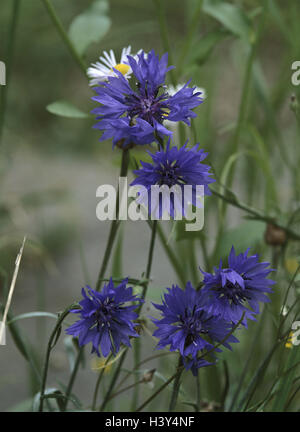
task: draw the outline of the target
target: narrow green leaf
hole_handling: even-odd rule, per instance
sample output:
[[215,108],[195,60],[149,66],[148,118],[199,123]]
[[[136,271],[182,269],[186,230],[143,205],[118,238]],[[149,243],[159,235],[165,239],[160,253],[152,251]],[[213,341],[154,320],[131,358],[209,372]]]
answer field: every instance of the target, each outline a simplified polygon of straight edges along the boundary
[[193,49],[189,59],[189,63],[196,63],[200,65],[204,64],[208,59],[212,53],[217,44],[229,34],[223,31],[214,31],[216,32],[211,32],[203,36],[193,45]]
[[81,55],[85,52],[89,45],[94,42],[99,42],[109,30],[111,24],[111,20],[107,15],[108,4],[107,0],[96,0],[81,14],[76,17],[71,24],[69,30],[69,36],[76,48],[77,52]]
[[[279,388],[278,392],[275,398],[274,403],[272,407],[272,411],[278,412],[279,411],[284,411],[285,406],[289,398],[293,383],[293,379],[296,372],[296,367],[292,368],[287,376],[282,377],[280,381]],[[291,368],[300,360],[300,351],[297,346],[293,346],[289,355],[287,366],[287,370]]]
[[243,10],[237,6],[223,1],[217,0],[204,0],[203,5],[203,11],[220,22],[225,28],[235,35],[249,41],[252,39],[252,35],[253,33],[250,20]]
[[90,116],[76,107],[71,103],[67,101],[63,100],[59,100],[50,104],[46,107],[47,111],[55,115],[56,115],[69,118],[87,118]]
[[37,311],[35,312],[25,313],[14,317],[14,318],[7,322],[8,326],[9,325],[15,322],[23,319],[39,317],[46,317],[55,318],[53,319],[57,320],[57,315],[51,313],[45,312],[41,312]]

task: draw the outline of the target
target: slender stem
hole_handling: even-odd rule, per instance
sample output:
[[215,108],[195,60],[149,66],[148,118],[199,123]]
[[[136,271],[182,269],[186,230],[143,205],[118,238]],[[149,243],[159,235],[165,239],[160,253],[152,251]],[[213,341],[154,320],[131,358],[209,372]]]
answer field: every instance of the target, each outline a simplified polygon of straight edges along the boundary
[[153,255],[157,230],[158,223],[157,219],[153,221],[152,230],[150,244],[149,250],[147,263],[147,267],[145,277],[147,281],[144,285],[142,294],[142,298],[145,299],[149,282],[153,259]]
[[[138,364],[136,368],[135,366],[135,370],[138,369],[139,369],[139,367],[145,363],[146,363],[154,359],[159,358],[163,356],[169,355],[171,354],[175,355],[175,353],[173,352],[164,352],[166,353],[157,354],[149,357],[145,359],[139,363]],[[119,386],[123,385],[126,380],[130,377],[133,372],[134,371],[129,371],[121,381],[119,384]]]
[[127,349],[126,349],[122,355],[122,356],[119,361],[117,368],[111,380],[108,390],[100,407],[99,411],[103,411],[106,406],[108,401],[109,401],[111,394],[117,380],[122,367],[124,361],[126,357]]
[[72,391],[74,383],[82,358],[84,350],[84,346],[80,347],[72,372],[71,373],[71,374],[67,387],[65,394],[66,397],[65,400],[62,411],[65,411],[67,407],[68,401]]
[[244,382],[248,368],[256,347],[258,338],[262,330],[263,325],[265,316],[266,309],[264,308],[259,324],[253,338],[252,343],[250,347],[249,354],[246,360],[242,371],[240,376],[238,385],[236,390],[233,396],[230,406],[228,410],[229,412],[233,411]]
[[[264,1],[263,9],[258,26],[258,29],[254,41],[251,45],[246,65],[241,98],[238,114],[238,118],[237,123],[233,137],[230,154],[235,154],[238,150],[241,134],[245,123],[249,96],[252,72],[254,61],[256,55],[258,44],[260,40],[262,31],[264,29],[264,25],[267,11],[267,1]],[[230,189],[234,176],[235,162],[229,174],[228,179],[228,186]]]
[[142,379],[140,379],[136,382],[125,387],[119,390],[115,393],[110,396],[109,399],[110,400],[114,398],[120,394],[130,389],[135,387],[136,386],[145,382],[143,377]]
[[[153,259],[153,255],[154,249],[157,230],[158,222],[157,220],[154,220],[152,226],[151,237],[148,255],[147,265],[145,277],[147,280],[144,285],[141,297],[145,299],[147,292],[152,265]],[[134,366],[136,370],[140,362],[141,346],[141,342],[139,337],[135,342],[134,349]],[[135,383],[136,385],[134,391],[132,402],[132,411],[136,408],[139,396],[139,387],[137,384],[139,379],[137,375],[135,377]],[[138,315],[140,314],[142,307],[141,303],[137,311]]]
[[[138,369],[138,364],[140,363],[141,353],[141,342],[139,337],[135,341],[133,348],[134,364],[134,370],[137,371]],[[140,380],[138,374],[136,374],[135,377],[133,386],[135,387],[134,390],[132,399],[131,404],[131,411],[135,411],[139,398],[139,388],[138,384]]]
[[48,342],[47,348],[42,377],[42,381],[40,395],[40,400],[39,411],[41,412],[43,411],[43,407],[44,397],[46,385],[48,371],[50,356],[51,351],[53,347],[53,344],[61,327],[62,323],[67,316],[70,312],[70,311],[74,306],[75,305],[71,305],[63,312],[61,314],[58,318],[57,322],[52,332]]
[[169,407],[169,412],[171,412],[175,410],[176,405],[180,388],[181,382],[181,377],[183,370],[183,368],[181,368],[182,364],[182,359],[180,355],[178,362],[178,364],[177,368],[178,372],[174,381],[173,387],[170,404]]
[[18,18],[19,14],[20,4],[20,0],[14,0],[12,8],[12,16],[9,30],[8,41],[6,49],[6,85],[2,87],[1,91],[0,100],[0,143],[2,136],[6,110],[7,102],[7,95],[11,72],[13,56],[15,43],[15,38]]
[[180,262],[175,254],[170,248],[167,241],[166,237],[161,226],[158,224],[157,230],[160,241],[168,257],[170,262],[180,281],[184,286],[186,282],[184,271]]
[[[109,235],[103,259],[99,273],[96,285],[96,290],[98,291],[100,290],[103,278],[108,265],[109,259],[113,249],[113,246],[120,223],[118,220],[118,209],[119,193],[118,189],[117,200],[117,204],[116,219],[112,221]],[[122,159],[120,171],[120,177],[125,177],[127,174],[129,162],[129,149],[122,150]],[[74,368],[72,373],[67,387],[67,391],[71,394],[74,382],[78,371],[78,366],[76,369]],[[76,364],[80,363],[80,357],[84,348],[82,347],[77,355]],[[68,403],[68,399],[67,398],[65,404],[65,410]]]
[[[96,285],[96,291],[100,291],[102,280],[104,276],[112,250],[114,242],[115,241],[117,232],[120,225],[120,221],[118,220],[119,206],[119,189],[117,195],[117,200],[116,219],[112,221],[111,225],[108,239],[105,251],[103,260],[100,269]],[[122,159],[120,173],[120,177],[126,177],[128,171],[129,159],[129,151],[130,150],[126,149],[122,151]]]
[[230,193],[225,195],[215,190],[211,189],[212,193],[217,196],[221,199],[236,207],[241,209],[250,214],[254,219],[263,221],[267,223],[270,223],[283,230],[284,230],[289,237],[295,240],[300,240],[300,234],[299,234],[277,220],[273,217],[265,214],[259,210],[253,207],[248,206],[248,205],[243,203],[236,198],[234,194]]
[[[237,153],[239,146],[242,131],[245,125],[251,81],[253,66],[257,50],[258,43],[264,26],[267,6],[267,2],[265,0],[263,12],[262,12],[257,33],[255,36],[255,41],[251,45],[246,64],[242,92],[238,114],[237,123],[231,143],[229,155],[233,155]],[[213,254],[214,260],[221,240],[225,222],[227,209],[227,205],[222,207],[214,251]],[[234,161],[232,167],[228,175],[227,184],[228,188],[230,188],[233,182],[236,164]]]
[[201,396],[200,385],[200,381],[199,372],[195,378],[196,384],[196,401],[197,411],[200,411],[201,401]]
[[110,360],[112,356],[112,354],[110,354],[106,360],[99,374],[96,384],[93,397],[92,406],[92,410],[95,411],[96,409],[97,400],[98,392],[100,385],[100,383],[104,374],[106,365]]
[[[168,34],[163,4],[163,0],[153,0],[156,7],[156,9],[161,36],[164,50],[168,53],[168,56],[170,64],[173,64],[172,52],[171,51]],[[171,81],[174,86],[176,85],[176,76],[173,68],[170,72]]]
[[86,76],[86,74],[87,67],[85,64],[83,60],[79,54],[78,53],[76,49],[65,30],[60,19],[57,15],[55,10],[50,0],[42,0],[52,20],[52,21],[61,37],[63,41],[67,47],[69,49],[70,53],[75,61],[80,67]]
[[187,35],[184,41],[183,48],[182,46],[181,52],[178,63],[179,65],[179,70],[178,74],[180,75],[186,57],[189,52],[189,50],[193,37],[199,23],[200,16],[202,9],[202,0],[199,0],[198,3],[197,7],[193,14],[193,17],[190,24],[189,25],[187,31]]
[[183,365],[180,369],[181,370],[176,371],[176,373],[172,376],[153,394],[136,410],[136,412],[140,412],[141,411],[159,394],[176,378],[177,374],[181,374],[183,369]]

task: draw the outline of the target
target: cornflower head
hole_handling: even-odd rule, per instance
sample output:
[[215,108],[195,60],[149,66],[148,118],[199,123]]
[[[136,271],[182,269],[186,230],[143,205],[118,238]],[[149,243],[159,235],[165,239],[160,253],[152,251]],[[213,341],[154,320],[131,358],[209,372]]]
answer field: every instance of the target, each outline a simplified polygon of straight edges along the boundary
[[159,339],[157,346],[158,350],[170,346],[170,351],[179,351],[186,369],[191,369],[193,374],[196,375],[199,368],[212,364],[214,364],[203,358],[205,352],[221,352],[220,348],[214,348],[214,343],[218,342],[231,350],[229,343],[239,342],[231,333],[232,327],[225,321],[208,313],[205,308],[201,291],[196,291],[189,281],[184,291],[175,284],[171,288],[167,288],[167,293],[165,293],[161,304],[154,304],[155,308],[159,310],[162,316],[161,320],[152,318],[152,320],[158,329],[154,331],[153,335]]
[[234,324],[240,321],[244,312],[243,325],[247,326],[247,319],[255,320],[254,315],[259,314],[259,302],[269,302],[270,300],[265,294],[272,293],[271,286],[276,282],[266,277],[274,270],[269,268],[270,262],[259,262],[257,254],[248,257],[249,248],[243,253],[236,255],[233,245],[228,258],[228,267],[223,269],[221,260],[218,268],[214,267],[214,273],[207,273],[201,270],[204,276],[202,291],[206,298],[207,308],[208,312],[220,317]]
[[[164,213],[168,213],[174,219],[176,215],[185,216],[190,203],[199,208],[203,207],[203,199],[204,195],[210,195],[209,184],[215,181],[211,176],[210,166],[202,163],[208,154],[203,149],[199,149],[199,143],[191,148],[187,148],[187,142],[180,148],[170,146],[170,139],[165,149],[161,149],[155,153],[148,152],[152,159],[152,163],[145,162],[141,161],[142,168],[134,171],[137,177],[131,184],[131,186],[136,185],[139,193],[137,202],[144,205],[148,208],[149,212],[160,219]],[[154,190],[153,186],[160,190],[160,194],[154,194],[150,192]]]
[[99,293],[87,286],[87,294],[83,287],[82,292],[83,299],[79,303],[82,309],[75,309],[70,311],[80,315],[80,319],[66,329],[66,333],[79,338],[79,345],[82,346],[92,342],[92,353],[96,353],[100,358],[100,351],[105,358],[111,352],[115,355],[120,349],[121,344],[131,347],[130,337],[137,337],[138,335],[134,328],[139,324],[133,322],[139,316],[133,311],[138,307],[135,305],[125,305],[132,302],[142,302],[137,296],[133,295],[131,287],[126,287],[129,279],[124,279],[119,285],[115,286],[112,278]]
[[192,110],[203,101],[199,92],[195,92],[195,88],[188,87],[189,82],[173,95],[168,94],[165,83],[166,74],[173,67],[168,67],[168,55],[164,54],[160,60],[153,50],[146,54],[143,50],[134,57],[127,55],[127,61],[134,76],[135,86],[131,85],[121,72],[113,67],[113,71],[117,75],[108,77],[107,82],[102,82],[94,89],[97,95],[92,98],[101,105],[92,111],[96,116],[98,123],[93,127],[103,131],[100,141],[112,138],[114,145],[125,147],[129,144],[145,145],[172,135],[171,131],[164,126],[164,120],[177,121],[182,121],[189,125],[191,118],[197,116]]

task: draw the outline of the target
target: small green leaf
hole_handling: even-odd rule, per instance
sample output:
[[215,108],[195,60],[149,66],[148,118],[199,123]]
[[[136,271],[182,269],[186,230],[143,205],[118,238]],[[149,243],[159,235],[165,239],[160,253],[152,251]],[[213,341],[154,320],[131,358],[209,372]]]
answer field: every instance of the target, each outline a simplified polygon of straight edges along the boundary
[[216,32],[211,32],[203,36],[199,40],[195,42],[189,61],[191,63],[196,63],[200,65],[204,64],[208,59],[212,53],[217,44],[229,34],[223,31],[214,31]]
[[57,320],[57,315],[51,313],[45,312],[31,312],[29,313],[25,313],[14,317],[14,318],[7,322],[8,326],[9,325],[19,320],[30,318],[41,317],[46,317],[55,318],[53,319]]
[[223,258],[227,257],[232,245],[234,246],[237,253],[243,252],[249,247],[253,247],[260,242],[263,238],[264,233],[265,229],[265,223],[260,221],[248,221],[241,224],[237,228],[230,229],[224,232],[219,243],[219,247],[216,256]]
[[249,41],[252,39],[252,31],[251,22],[247,15],[239,7],[226,2],[218,0],[204,0],[203,5],[203,11],[220,22],[225,28],[235,35]]
[[109,30],[111,23],[110,18],[106,15],[108,7],[108,2],[105,0],[96,0],[81,14],[76,17],[71,24],[69,30],[69,37],[74,44],[78,53],[81,55],[85,52],[89,45],[94,42],[99,42]]
[[88,118],[89,116],[88,114],[82,111],[69,102],[64,100],[60,100],[50,104],[46,107],[47,111],[55,115],[56,115],[69,118]]

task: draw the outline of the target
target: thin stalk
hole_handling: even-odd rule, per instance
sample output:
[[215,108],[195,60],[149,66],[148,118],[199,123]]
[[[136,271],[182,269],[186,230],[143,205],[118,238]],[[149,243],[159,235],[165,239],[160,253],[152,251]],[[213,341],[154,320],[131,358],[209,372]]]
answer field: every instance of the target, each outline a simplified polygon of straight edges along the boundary
[[[135,411],[137,412],[141,411],[145,406],[146,406],[159,394],[176,378],[178,374],[181,374],[184,368],[184,366],[180,366],[177,370],[175,374],[172,376],[151,396]],[[203,354],[198,358],[199,361],[214,351],[228,339],[240,325],[244,318],[245,313],[244,312],[240,320],[224,338],[209,350]]]
[[180,388],[181,382],[181,377],[183,370],[183,368],[181,368],[182,364],[182,359],[180,355],[178,362],[178,364],[177,368],[178,372],[175,378],[174,382],[173,387],[170,404],[169,407],[169,412],[171,412],[175,410],[176,405]]
[[[163,247],[173,268],[177,275],[181,284],[185,285],[186,281],[185,274],[180,262],[175,254],[171,249],[168,244],[166,237],[161,226],[158,224],[157,230],[158,232],[158,236]],[[149,226],[151,226],[149,222],[148,221]]]
[[[109,235],[104,255],[102,263],[100,269],[96,285],[96,291],[100,290],[103,277],[107,268],[109,259],[113,248],[114,240],[115,242],[117,232],[120,225],[120,221],[118,219],[119,207],[119,189],[117,195],[117,200],[116,219],[113,220],[111,224]],[[127,176],[129,161],[129,151],[130,150],[126,149],[122,151],[122,159],[120,173],[120,177],[125,177]]]
[[100,385],[103,376],[105,371],[105,366],[110,360],[112,356],[112,354],[110,354],[106,360],[99,374],[96,384],[93,397],[92,406],[92,410],[94,411],[96,410],[97,398]]
[[42,0],[52,21],[63,41],[67,47],[70,52],[71,55],[75,61],[80,67],[84,74],[86,75],[87,66],[81,57],[78,53],[76,49],[65,30],[62,23],[55,10],[50,0]]
[[[256,55],[258,44],[259,43],[264,26],[267,10],[267,1],[264,1],[263,11],[262,12],[259,23],[257,33],[255,36],[255,41],[251,45],[249,54],[247,59],[245,73],[243,83],[242,92],[237,123],[234,133],[230,150],[230,155],[235,154],[238,150],[241,135],[246,119],[247,109],[250,90],[251,79],[254,61]],[[234,176],[235,164],[234,164],[229,174],[228,179],[228,187],[230,188],[232,184]]]
[[[149,280],[151,272],[155,242],[157,231],[158,221],[154,219],[152,226],[151,237],[148,255],[146,272],[145,277],[147,280],[144,285],[141,297],[144,300],[146,296],[149,283]],[[134,366],[136,370],[140,362],[141,348],[141,342],[139,338],[135,341],[134,350]],[[136,408],[139,396],[139,387],[137,384],[139,380],[138,375],[135,378],[135,384],[136,384],[133,395],[132,404],[132,411]],[[139,316],[142,308],[142,304],[141,303],[137,312]]]
[[124,361],[126,357],[127,349],[126,349],[122,355],[122,356],[119,361],[117,368],[113,376],[112,377],[108,390],[100,407],[99,411],[103,411],[105,408],[109,400],[113,389],[116,383],[120,372]]
[[39,412],[43,411],[44,396],[45,392],[47,378],[49,363],[51,351],[55,342],[56,337],[57,339],[57,335],[60,330],[62,323],[67,316],[70,312],[70,311],[74,306],[73,304],[66,309],[61,314],[58,318],[57,322],[52,332],[48,342],[45,360],[43,369],[42,380],[40,395],[40,399]]
[[9,30],[7,39],[8,41],[6,49],[6,85],[2,87],[1,91],[0,100],[0,143],[1,141],[5,117],[7,102],[7,96],[8,88],[10,81],[11,70],[12,66],[13,56],[15,44],[15,39],[18,19],[20,6],[20,0],[14,0],[12,8],[12,16]]
[[84,346],[80,347],[75,362],[67,387],[65,394],[66,398],[65,397],[65,402],[63,406],[62,411],[65,411],[67,407],[68,402],[70,398],[71,393],[73,388],[74,383],[82,358],[84,350]]
[[[175,355],[175,353],[171,352],[164,352],[166,353],[157,354],[149,357],[140,362],[137,366],[137,369],[142,365],[154,359],[162,357],[168,355],[172,354]],[[129,371],[121,381],[119,384],[119,387],[125,383],[128,378],[132,375],[133,371]]]
[[194,13],[193,12],[193,17],[188,27],[187,34],[182,47],[181,52],[178,63],[179,65],[179,70],[178,75],[180,76],[183,66],[186,57],[189,52],[189,49],[193,39],[194,34],[199,24],[200,15],[202,10],[202,0],[199,0],[198,3],[197,7]]
[[182,373],[183,367],[183,366],[179,369],[181,370],[176,371],[176,373],[172,376],[151,396],[137,409],[136,410],[135,412],[139,412],[141,411],[159,394],[175,379],[177,375]]
[[250,362],[254,353],[254,350],[257,344],[257,341],[262,329],[263,324],[265,316],[266,309],[264,307],[259,325],[258,326],[254,335],[247,359],[244,365],[239,381],[238,386],[235,392],[233,397],[228,411],[233,411],[234,408],[243,385]]
[[270,223],[283,230],[284,230],[287,235],[292,239],[296,240],[300,240],[300,234],[299,234],[277,220],[273,217],[265,214],[259,210],[253,207],[248,206],[248,205],[243,203],[235,197],[235,195],[231,193],[225,195],[215,190],[211,189],[212,193],[221,199],[234,206],[246,212],[254,218],[252,219],[263,221],[267,223]]
[[118,391],[110,396],[109,400],[113,399],[114,398],[120,394],[130,389],[135,387],[136,386],[145,382],[144,378],[143,378],[139,380],[138,381],[123,388]]
[[[164,2],[161,0],[153,0],[154,3],[156,7],[156,9],[158,20],[160,31],[162,41],[164,50],[168,53],[169,62],[172,66],[173,63],[173,59],[169,41],[167,26],[165,19],[165,16],[163,4]],[[176,84],[176,76],[173,68],[170,72],[171,81],[174,87]]]
[[[117,204],[116,219],[112,221],[109,235],[103,259],[99,273],[96,285],[96,291],[100,290],[104,275],[108,265],[109,259],[113,249],[113,246],[120,223],[118,220],[118,209],[119,193],[118,189],[117,200]],[[122,150],[122,159],[120,173],[120,177],[125,177],[127,174],[129,162],[129,149]],[[71,394],[74,382],[78,371],[78,366],[76,369],[74,368],[69,381],[67,388],[69,394]],[[80,362],[80,358],[82,354],[84,348],[82,347],[77,355],[76,363],[79,367]],[[68,399],[66,399],[65,405],[64,409],[66,409],[68,403]]]
[[[233,155],[237,153],[240,142],[241,134],[245,124],[250,90],[251,80],[253,67],[258,45],[264,25],[267,7],[267,3],[265,0],[263,11],[261,16],[257,33],[255,36],[255,41],[251,45],[246,64],[243,82],[242,92],[238,114],[237,124],[233,136],[229,155]],[[227,206],[223,206],[218,230],[214,252],[214,257],[217,250],[223,233],[227,209]],[[229,189],[233,182],[235,172],[236,162],[234,162],[228,176],[227,185]]]
[[142,294],[142,298],[145,299],[149,283],[149,281],[152,265],[153,259],[153,255],[157,230],[158,222],[159,221],[155,220],[153,221],[152,230],[150,244],[149,250],[147,263],[147,267],[145,277],[147,281],[144,285]]

